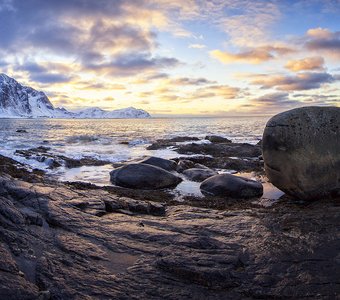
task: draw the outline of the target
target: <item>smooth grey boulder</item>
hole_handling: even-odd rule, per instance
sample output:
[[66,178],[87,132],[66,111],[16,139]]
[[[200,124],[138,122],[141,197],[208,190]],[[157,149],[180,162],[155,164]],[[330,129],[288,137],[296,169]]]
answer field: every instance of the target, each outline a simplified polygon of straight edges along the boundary
[[191,169],[184,170],[183,173],[188,179],[193,181],[200,182],[204,181],[206,179],[215,175],[218,173],[208,168],[189,168]]
[[244,199],[262,196],[263,192],[263,187],[261,183],[247,178],[236,176],[229,174],[220,174],[211,177],[205,180],[201,183],[200,188],[203,194],[211,195],[216,196],[236,198],[240,198]]
[[163,169],[168,171],[172,171],[176,170],[177,166],[177,164],[175,161],[152,156],[146,158],[139,162],[141,163],[156,166]]
[[134,164],[128,164],[114,170],[110,172],[110,181],[115,185],[128,188],[139,189],[160,189],[165,188],[174,187],[183,180],[181,178],[161,168],[147,164],[139,163]]
[[324,197],[335,196],[340,196],[340,108],[334,107],[304,107],[287,111],[279,114],[271,118],[266,125],[263,136],[262,148],[266,174],[271,182],[278,188],[287,194],[300,199],[307,200],[319,199]]
[[215,135],[209,135],[205,137],[205,139],[210,141],[212,143],[231,143],[232,141],[224,137],[219,136]]

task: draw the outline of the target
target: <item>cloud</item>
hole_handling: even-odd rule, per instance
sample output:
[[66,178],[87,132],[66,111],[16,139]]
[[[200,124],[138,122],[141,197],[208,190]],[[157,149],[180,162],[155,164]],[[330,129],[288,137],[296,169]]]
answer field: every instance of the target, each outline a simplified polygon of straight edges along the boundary
[[70,73],[68,68],[61,64],[46,63],[46,65],[33,62],[26,62],[22,64],[15,67],[16,70],[27,72],[30,80],[31,81],[43,84],[50,84],[67,83],[72,81],[76,77]]
[[212,81],[205,78],[197,78],[179,77],[181,78],[176,78],[169,80],[169,84],[179,86],[192,85],[197,86],[195,85],[200,85],[213,84],[217,82],[213,81]]
[[305,71],[312,71],[319,70],[317,71],[324,70],[324,62],[325,64],[323,57],[318,56],[320,57],[310,57],[298,60],[292,60],[288,61],[284,68],[286,68],[294,72]]
[[238,63],[245,63],[258,64],[270,60],[274,58],[278,55],[284,55],[295,51],[287,47],[263,46],[261,47],[253,48],[245,51],[234,54],[226,51],[216,50],[210,51],[210,56],[220,61],[225,64]]
[[281,14],[278,4],[271,1],[256,1],[246,0],[234,1],[230,0],[228,1],[216,1],[216,3],[220,3],[219,8],[217,4],[215,8],[223,15],[218,18],[216,18],[220,28],[228,34],[233,44],[242,47],[252,47],[269,42],[269,32],[273,23],[277,21],[280,18]]
[[[148,70],[175,66],[178,61],[174,58],[157,56],[153,54],[158,45],[155,30],[158,26],[164,29],[166,24],[171,24],[170,15],[176,12],[183,18],[189,15],[188,6],[177,2],[169,4],[169,10],[160,8],[166,8],[166,3],[162,1],[153,1],[133,0],[129,1],[83,0],[54,0],[48,1],[42,0],[22,1],[18,0],[8,1],[1,1],[0,13],[0,46],[5,56],[26,57],[25,60],[37,61],[37,57],[46,57],[58,60],[64,60],[66,66],[72,61],[79,71],[103,71],[109,75],[120,76],[127,76]],[[50,80],[62,80],[61,76],[50,76]],[[48,81],[48,77],[35,76],[35,78],[44,81]],[[158,23],[162,19],[164,23]]]
[[254,99],[255,102],[257,102],[257,104],[266,105],[264,106],[277,105],[283,105],[292,104],[298,102],[298,101],[293,100],[289,100],[288,95],[289,97],[289,94],[284,92],[277,92],[275,93],[269,93]]
[[127,53],[115,57],[112,61],[100,63],[88,63],[84,62],[83,69],[89,71],[94,71],[97,73],[102,73],[106,75],[113,76],[130,76],[137,75],[142,72],[150,71],[151,72],[162,69],[166,69],[174,67],[179,65],[180,63],[177,59],[173,58],[163,57],[152,57],[148,55],[142,54]]
[[251,99],[249,103],[242,106],[249,109],[254,113],[260,113],[264,111],[268,113],[274,113],[297,107],[306,106],[316,106],[314,105],[323,106],[335,105],[332,102],[333,98],[329,99],[330,98],[326,96],[314,95],[303,94],[305,95],[291,95],[295,99],[291,99],[289,94],[286,92],[277,92],[265,94],[259,97]]
[[152,80],[167,79],[169,78],[169,75],[165,73],[157,73],[153,74],[149,76],[145,79],[149,80],[147,81]]
[[192,100],[209,98],[220,97],[224,99],[234,99],[238,97],[240,92],[240,88],[233,87],[226,85],[213,85],[197,89],[193,94],[187,97],[187,99],[191,99]]
[[197,49],[201,49],[206,48],[206,45],[202,44],[191,44],[187,47],[190,48]]
[[285,75],[279,75],[261,74],[252,76],[251,83],[255,85],[259,85],[263,88],[275,88],[282,91],[290,91],[305,90],[316,89],[327,83],[331,83],[335,81],[335,78],[331,75],[327,73],[303,72],[304,73],[299,73],[293,76]]
[[316,105],[327,105],[340,106],[340,96],[335,94],[293,94],[292,97],[300,99],[301,102],[305,104]]
[[307,40],[304,47],[308,50],[319,51],[329,54],[338,58],[340,57],[340,31],[332,32],[330,30],[322,28],[314,28],[316,29],[311,29],[307,31]]
[[34,73],[36,74],[31,74],[30,78],[32,81],[41,83],[46,84],[50,84],[63,83],[70,82],[72,79],[72,77],[67,75],[62,74],[48,73]]
[[[226,100],[236,99],[241,92],[239,88],[233,87],[226,85],[215,85],[215,84],[188,90],[182,90],[178,89],[177,85],[172,83],[167,82],[169,83],[161,86],[150,91],[139,92],[136,96],[140,98],[156,98],[163,102],[173,102],[188,103],[203,100],[215,98]],[[200,79],[191,79],[189,86],[195,87],[196,85],[200,85]]]

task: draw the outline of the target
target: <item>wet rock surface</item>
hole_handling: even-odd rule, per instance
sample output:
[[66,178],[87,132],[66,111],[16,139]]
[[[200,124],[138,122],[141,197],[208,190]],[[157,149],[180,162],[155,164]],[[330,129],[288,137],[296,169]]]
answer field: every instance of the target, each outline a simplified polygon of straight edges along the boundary
[[191,141],[199,141],[199,138],[195,137],[177,136],[179,137],[175,137],[168,139],[160,139],[156,141],[146,148],[149,150],[154,150],[163,149],[167,147],[172,146],[177,143],[179,143]]
[[224,137],[219,136],[215,135],[209,135],[205,137],[205,139],[210,141],[212,143],[231,143],[232,141]]
[[141,163],[151,165],[161,168],[168,171],[172,171],[176,170],[177,166],[177,164],[175,161],[161,158],[157,157],[148,157],[139,162]]
[[[320,201],[297,201],[286,197],[270,207],[262,207],[248,202],[231,202],[227,197],[222,201],[227,204],[223,210],[189,206],[185,203],[164,203],[161,196],[158,202],[139,200],[117,195],[116,192],[84,184],[66,184],[50,181],[42,175],[25,171],[8,159],[0,157],[0,299],[255,299],[336,299],[340,292],[339,250],[340,246],[339,232],[340,214],[339,199],[324,199]],[[146,198],[149,191],[144,191]]]
[[273,117],[269,120],[264,131],[263,138],[263,154],[267,176],[273,184],[286,193],[301,199],[316,199],[322,197],[335,196],[340,195],[340,108],[334,107],[304,107],[284,112]]
[[90,157],[85,157],[78,159],[68,157],[61,155],[56,155],[51,153],[49,147],[40,146],[40,147],[30,149],[26,150],[15,150],[15,154],[25,157],[27,159],[33,159],[39,162],[42,162],[48,165],[52,169],[57,168],[61,166],[65,166],[67,168],[74,168],[84,166],[101,166],[112,163],[109,161],[98,160]]
[[183,173],[188,179],[194,181],[199,182],[203,181],[208,178],[212,176],[217,175],[217,172],[207,168],[189,168],[191,169],[184,170]]
[[113,170],[110,173],[110,181],[115,185],[128,188],[139,189],[162,189],[167,188],[174,187],[183,180],[181,178],[163,169],[156,166],[151,165],[142,163],[131,163]]
[[243,199],[259,197],[263,194],[263,187],[261,183],[247,178],[236,176],[229,174],[220,174],[209,178],[203,181],[200,187],[201,191],[206,194],[216,196],[222,196],[234,198],[239,199]]
[[263,173],[263,165],[261,144],[255,145],[244,143],[233,143],[229,140],[225,141],[223,137],[213,136],[209,137],[219,137],[218,142],[208,143],[203,143],[193,136],[192,140],[188,137],[184,137],[186,143],[179,143],[178,140],[182,141],[182,137],[165,140],[158,140],[146,149],[152,150],[170,148],[183,155],[191,155],[188,157],[181,157],[177,159],[178,163],[177,171],[182,172],[186,169],[196,167],[188,162],[200,163],[210,168],[229,169],[245,172],[252,171]]

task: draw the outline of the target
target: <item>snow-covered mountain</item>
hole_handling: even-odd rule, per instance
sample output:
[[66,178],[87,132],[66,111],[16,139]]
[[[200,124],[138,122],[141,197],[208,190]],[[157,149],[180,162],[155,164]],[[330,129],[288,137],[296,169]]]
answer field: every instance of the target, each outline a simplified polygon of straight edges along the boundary
[[76,118],[94,118],[92,119],[101,118],[147,118],[151,117],[149,113],[143,110],[132,107],[110,111],[106,111],[96,107],[93,108],[88,108],[77,113],[75,117]]
[[99,108],[89,108],[77,113],[71,112],[63,108],[55,108],[44,93],[40,91],[37,91],[30,87],[24,86],[19,83],[14,79],[4,74],[0,74],[0,118],[149,118],[150,114],[145,111],[140,109],[136,109],[132,107],[110,111],[106,111]]

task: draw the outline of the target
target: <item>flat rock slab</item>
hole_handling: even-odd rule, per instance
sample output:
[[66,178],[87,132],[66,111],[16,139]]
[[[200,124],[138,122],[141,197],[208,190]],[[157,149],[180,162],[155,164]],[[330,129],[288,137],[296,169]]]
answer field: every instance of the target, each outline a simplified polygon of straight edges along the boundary
[[334,107],[304,107],[281,113],[271,118],[268,122],[264,131],[262,145],[266,173],[270,181],[281,190],[290,195],[302,199],[318,199],[330,196],[335,196],[340,195],[340,108]]

